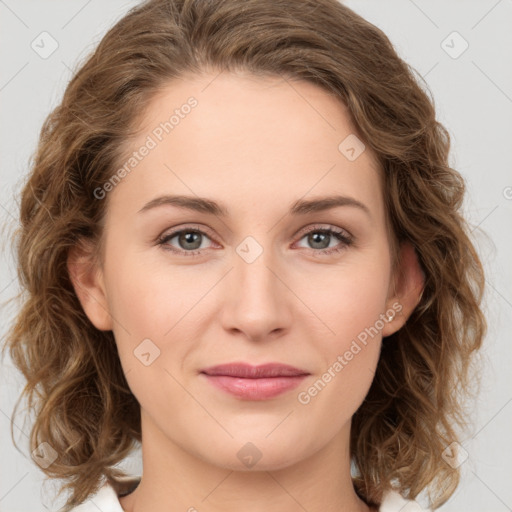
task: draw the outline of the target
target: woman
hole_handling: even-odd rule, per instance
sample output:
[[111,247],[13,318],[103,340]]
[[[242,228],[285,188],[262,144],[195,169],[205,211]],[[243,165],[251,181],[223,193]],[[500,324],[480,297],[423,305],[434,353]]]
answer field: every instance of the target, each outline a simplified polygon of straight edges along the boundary
[[[208,0],[149,0],[128,13],[108,33],[68,85],[62,102],[45,121],[36,158],[21,200],[21,227],[17,235],[20,278],[28,294],[7,341],[12,359],[28,380],[24,393],[38,413],[31,435],[35,459],[50,478],[64,478],[71,494],[64,510],[170,511],[287,510],[398,511],[427,491],[429,508],[436,509],[452,495],[459,482],[458,429],[465,424],[462,405],[470,363],[486,332],[481,308],[483,270],[459,210],[465,190],[461,176],[448,166],[449,134],[435,118],[434,105],[381,31],[336,1]],[[141,442],[143,478],[130,478],[115,466]]]

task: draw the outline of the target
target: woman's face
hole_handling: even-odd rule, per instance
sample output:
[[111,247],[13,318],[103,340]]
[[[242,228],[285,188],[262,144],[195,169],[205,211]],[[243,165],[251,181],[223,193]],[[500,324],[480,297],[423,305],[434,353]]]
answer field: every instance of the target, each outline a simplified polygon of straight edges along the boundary
[[[343,104],[314,84],[223,73],[177,80],[150,103],[139,139],[130,142],[132,156],[118,185],[106,184],[97,195],[107,202],[104,262],[87,314],[99,329],[112,329],[127,382],[142,408],[143,431],[219,467],[249,469],[255,460],[259,469],[279,469],[312,455],[342,436],[347,441],[351,419],[369,390],[378,360],[382,337],[397,329],[384,316],[401,308],[391,293],[391,260],[379,174],[369,149],[360,146]],[[272,363],[292,365],[306,376],[243,380],[204,375],[205,368],[237,362],[253,365]],[[199,209],[180,207],[176,200],[152,202],[163,196],[184,196]],[[313,206],[326,197],[345,197],[328,209]]]

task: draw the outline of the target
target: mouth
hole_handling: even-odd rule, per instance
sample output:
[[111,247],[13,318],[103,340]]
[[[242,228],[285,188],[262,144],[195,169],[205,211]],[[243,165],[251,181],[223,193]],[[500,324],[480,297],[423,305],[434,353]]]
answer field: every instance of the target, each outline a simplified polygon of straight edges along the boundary
[[199,373],[204,375],[208,382],[219,389],[241,399],[252,400],[263,400],[275,397],[298,386],[306,376],[311,375],[307,371],[292,366],[279,363],[273,363],[257,366],[253,366],[246,363],[232,363],[205,368]]

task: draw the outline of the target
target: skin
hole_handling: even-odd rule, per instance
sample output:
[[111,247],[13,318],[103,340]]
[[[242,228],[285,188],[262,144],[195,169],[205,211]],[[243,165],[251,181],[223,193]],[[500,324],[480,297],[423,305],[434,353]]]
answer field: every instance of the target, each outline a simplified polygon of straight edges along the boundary
[[[393,275],[381,184],[374,156],[368,148],[352,162],[337,149],[342,139],[356,132],[343,104],[313,83],[253,77],[244,73],[186,77],[169,84],[153,101],[145,114],[140,137],[129,143],[133,151],[140,147],[154,128],[193,95],[199,103],[108,195],[104,258],[100,267],[91,266],[88,251],[71,250],[67,264],[78,296],[89,319],[99,330],[113,330],[121,363],[131,390],[141,405],[143,478],[135,491],[119,500],[125,512],[238,511],[296,512],[299,506],[311,512],[367,511],[371,509],[355,494],[350,475],[349,442],[351,419],[370,389],[384,337],[400,329],[416,305],[424,282],[412,247],[403,245],[401,274]],[[298,388],[268,400],[255,401],[239,399],[212,386],[198,371],[208,366],[235,361],[287,363],[311,373]],[[299,403],[298,393],[311,387],[351,345],[352,341],[398,301],[401,309],[308,404]],[[137,213],[147,202],[164,193],[206,197],[224,204],[230,214],[226,218],[167,205]],[[156,243],[158,235],[193,227],[210,232],[200,237],[200,257],[174,254]],[[298,199],[313,199],[334,194],[350,196],[367,205],[369,214],[351,205],[299,216],[288,215],[289,206]],[[345,230],[355,239],[348,247],[331,235],[323,244],[303,231],[315,226]],[[146,367],[133,353],[146,337],[160,349],[160,355]],[[264,251],[250,264],[235,251],[247,236],[253,237]],[[249,441],[258,448],[262,458],[249,469],[236,455]],[[174,237],[166,246],[192,252],[192,244]],[[343,247],[339,253],[321,255],[322,248]]]

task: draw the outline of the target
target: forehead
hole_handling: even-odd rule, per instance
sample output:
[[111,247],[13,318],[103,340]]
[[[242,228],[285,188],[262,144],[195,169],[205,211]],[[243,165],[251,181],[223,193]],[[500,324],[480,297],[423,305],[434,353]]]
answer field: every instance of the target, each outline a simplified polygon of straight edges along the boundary
[[[158,193],[185,194],[216,198],[224,204],[232,204],[235,209],[252,207],[260,210],[266,205],[275,209],[284,203],[290,204],[300,197],[339,194],[355,196],[375,208],[382,207],[379,171],[374,156],[368,147],[363,148],[345,105],[336,96],[307,81],[292,81],[278,77],[258,77],[224,72],[217,75],[190,76],[171,81],[154,96],[141,117],[139,135],[127,143],[123,164],[129,171],[111,195],[113,204],[121,200],[139,208]],[[135,152],[144,153],[143,157],[129,157]]]

